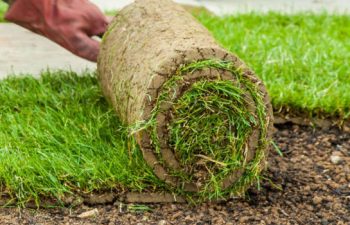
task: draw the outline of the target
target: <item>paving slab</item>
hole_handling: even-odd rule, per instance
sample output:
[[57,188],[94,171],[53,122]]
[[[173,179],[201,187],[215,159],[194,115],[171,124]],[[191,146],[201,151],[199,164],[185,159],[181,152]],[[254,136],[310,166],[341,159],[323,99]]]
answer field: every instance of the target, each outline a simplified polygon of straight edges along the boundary
[[[41,71],[49,67],[51,70],[60,69],[69,69],[79,73],[87,69],[92,70],[96,69],[96,64],[77,57],[54,43],[42,37],[13,24],[6,24],[2,23],[0,26],[0,79],[12,74],[31,74],[38,77]],[[346,13],[350,12],[350,0],[177,0],[175,2],[206,7],[215,13],[221,15],[231,13],[255,11],[259,12],[276,11],[290,13],[305,11]],[[132,0],[91,0],[104,10],[108,10],[119,9],[132,2]]]
[[42,70],[49,68],[53,70],[59,69],[76,71],[80,73],[88,69],[93,70],[96,68],[96,64],[80,58],[76,56],[47,39],[24,29],[16,25],[8,23],[2,23],[0,26],[0,79],[10,75],[21,75],[30,74],[36,76],[38,76]]
[[[175,0],[176,2],[207,7],[209,9],[213,12],[220,15],[225,14],[236,12],[243,12],[256,11],[260,12],[275,11],[290,13],[305,11],[322,12],[322,11],[342,13],[346,12],[350,12],[350,0]],[[134,1],[132,0],[90,0],[103,9],[107,10],[116,9],[120,8]]]

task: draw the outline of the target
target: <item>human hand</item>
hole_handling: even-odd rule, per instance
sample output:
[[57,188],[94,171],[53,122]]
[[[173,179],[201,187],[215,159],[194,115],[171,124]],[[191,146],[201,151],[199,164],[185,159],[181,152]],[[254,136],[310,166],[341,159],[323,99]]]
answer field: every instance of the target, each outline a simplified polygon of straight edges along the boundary
[[106,30],[108,23],[106,16],[93,4],[86,0],[14,0],[5,16],[5,18],[9,21],[13,22],[34,32],[42,35],[48,38],[75,54],[91,61],[97,61],[97,58],[99,50],[99,42],[91,38],[94,36],[102,36]]

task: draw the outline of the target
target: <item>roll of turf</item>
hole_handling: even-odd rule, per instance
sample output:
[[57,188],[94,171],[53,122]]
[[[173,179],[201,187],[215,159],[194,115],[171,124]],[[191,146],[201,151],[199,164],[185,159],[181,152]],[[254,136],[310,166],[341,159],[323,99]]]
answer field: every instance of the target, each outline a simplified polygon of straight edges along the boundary
[[218,45],[210,33],[180,6],[169,0],[140,0],[122,9],[114,19],[103,39],[98,64],[98,74],[104,94],[112,104],[117,114],[124,123],[130,127],[130,132],[135,138],[143,153],[144,158],[159,179],[163,180],[172,191],[190,196],[196,196],[206,199],[221,198],[240,195],[253,183],[259,180],[260,175],[265,166],[269,147],[272,118],[271,106],[267,92],[262,82],[244,64],[241,60]]

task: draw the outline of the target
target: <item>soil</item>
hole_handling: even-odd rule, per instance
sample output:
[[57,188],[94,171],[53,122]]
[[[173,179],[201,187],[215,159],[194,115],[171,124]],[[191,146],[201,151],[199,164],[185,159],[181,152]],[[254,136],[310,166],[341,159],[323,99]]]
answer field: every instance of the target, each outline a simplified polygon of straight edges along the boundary
[[[314,224],[350,224],[350,133],[342,131],[337,128],[324,129],[290,124],[278,125],[274,138],[282,153],[283,157],[273,150],[269,157],[269,169],[265,172],[259,192],[257,187],[250,188],[246,197],[218,203],[206,203],[198,206],[171,203],[163,204],[147,204],[138,211],[134,205],[123,204],[117,201],[111,204],[90,206],[82,205],[76,208],[62,208],[39,210],[11,208],[3,208],[0,212],[0,224],[141,224],[154,224],[158,225],[171,224]],[[85,218],[78,218],[80,214],[95,209],[99,212],[96,216]]]

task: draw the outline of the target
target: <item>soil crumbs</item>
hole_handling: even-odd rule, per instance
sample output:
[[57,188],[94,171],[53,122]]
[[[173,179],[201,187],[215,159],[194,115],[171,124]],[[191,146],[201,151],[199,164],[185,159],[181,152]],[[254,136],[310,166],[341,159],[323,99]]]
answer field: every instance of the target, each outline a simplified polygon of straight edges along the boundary
[[207,203],[196,206],[181,204],[126,205],[119,202],[110,205],[90,206],[80,206],[76,208],[63,208],[34,210],[30,209],[4,208],[0,209],[0,224],[106,224],[110,225],[127,224],[153,224],[157,225],[176,224],[256,224],[350,224],[350,133],[341,131],[336,128],[325,130],[309,127],[305,127],[289,124],[277,126],[277,131],[274,136],[275,143],[279,146],[283,156],[272,150],[269,159],[269,168],[265,173],[260,186],[260,192],[257,187],[251,188],[244,199],[234,199],[224,203]]

